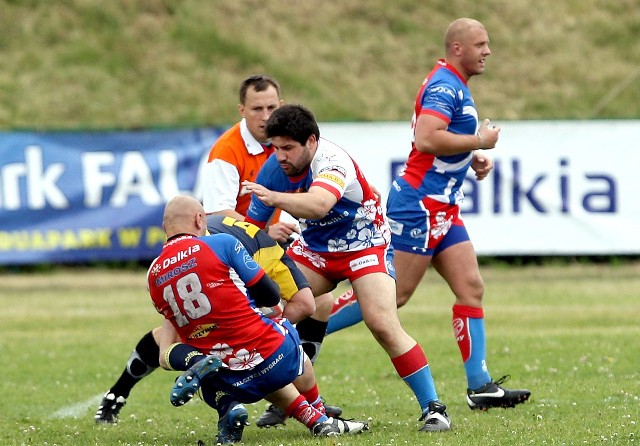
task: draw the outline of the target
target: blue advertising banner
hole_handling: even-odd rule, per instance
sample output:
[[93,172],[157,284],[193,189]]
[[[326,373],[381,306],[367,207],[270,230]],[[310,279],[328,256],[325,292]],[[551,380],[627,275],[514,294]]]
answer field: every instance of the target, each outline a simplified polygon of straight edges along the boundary
[[153,259],[159,252],[166,238],[161,226],[164,204],[179,192],[200,197],[199,172],[213,143],[225,129],[203,128],[199,129],[89,132],[0,132],[0,264],[10,265],[46,263],[73,263]]

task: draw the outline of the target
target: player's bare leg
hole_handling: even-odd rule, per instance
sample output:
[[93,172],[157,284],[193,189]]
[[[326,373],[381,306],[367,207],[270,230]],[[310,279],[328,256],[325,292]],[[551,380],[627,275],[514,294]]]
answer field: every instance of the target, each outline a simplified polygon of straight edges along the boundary
[[[397,277],[396,288],[396,302],[398,308],[404,306],[412,296],[430,265],[431,257],[413,254],[395,250],[394,263]],[[333,304],[327,330],[327,335],[331,334],[358,323],[362,320],[362,314],[356,294],[351,289],[342,294]]]
[[394,264],[397,278],[396,285],[396,302],[399,309],[407,303],[421,282],[431,263],[431,257],[395,250],[394,255]]

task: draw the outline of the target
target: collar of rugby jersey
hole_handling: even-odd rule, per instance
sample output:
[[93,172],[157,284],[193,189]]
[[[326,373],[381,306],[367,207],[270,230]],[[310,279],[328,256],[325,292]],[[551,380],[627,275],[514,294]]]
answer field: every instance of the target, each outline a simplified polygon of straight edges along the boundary
[[246,119],[242,118],[240,125],[240,132],[246,147],[249,154],[253,155],[257,155],[264,152],[265,150],[262,144],[253,137],[248,128],[246,123]]

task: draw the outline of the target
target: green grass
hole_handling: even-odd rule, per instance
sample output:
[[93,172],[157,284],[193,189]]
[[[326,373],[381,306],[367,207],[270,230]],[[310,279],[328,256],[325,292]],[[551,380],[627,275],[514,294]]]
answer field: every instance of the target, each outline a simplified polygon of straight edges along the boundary
[[416,0],[241,1],[219,0],[64,0],[58,1],[0,0],[0,50],[0,127],[45,129],[223,125],[237,121],[237,90],[240,80],[252,73],[267,72],[280,80],[286,102],[300,102],[312,108],[320,121],[409,121],[419,82],[442,54],[444,28],[458,16],[470,16],[481,20],[489,29],[492,51],[485,75],[472,79],[472,89],[480,114],[495,120],[532,119],[596,119],[640,117],[640,68],[638,0],[537,0],[534,5],[530,0],[433,0],[427,3]]
[[[485,279],[489,367],[495,378],[509,372],[512,386],[525,386],[534,392],[530,401],[512,410],[495,409],[485,413],[470,412],[464,401],[465,383],[460,357],[450,327],[451,292],[434,272],[430,272],[412,301],[400,312],[405,328],[421,342],[429,359],[441,399],[448,405],[455,429],[443,434],[417,433],[419,409],[407,387],[397,377],[386,355],[361,324],[327,338],[316,368],[321,390],[328,402],[341,405],[348,417],[371,418],[371,433],[332,440],[311,438],[299,424],[290,420],[285,429],[258,430],[254,424],[245,429],[244,443],[254,445],[532,445],[639,444],[640,402],[638,362],[640,263],[619,265],[567,265],[482,268]],[[217,416],[198,398],[182,408],[172,408],[167,398],[175,374],[157,370],[133,390],[118,426],[96,426],[92,418],[101,395],[117,378],[138,338],[161,321],[145,292],[144,272],[97,269],[63,269],[39,273],[1,275],[3,313],[0,322],[0,349],[3,360],[3,389],[0,401],[0,445],[196,445],[199,439],[213,445]],[[251,420],[255,420],[266,405],[260,403],[249,406]]]

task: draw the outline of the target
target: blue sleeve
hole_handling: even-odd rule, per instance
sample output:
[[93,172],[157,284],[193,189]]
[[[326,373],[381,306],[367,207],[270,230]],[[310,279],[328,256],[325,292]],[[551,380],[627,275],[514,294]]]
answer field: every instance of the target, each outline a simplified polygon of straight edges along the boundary
[[433,110],[451,119],[457,106],[457,90],[455,86],[443,80],[436,80],[425,88],[422,99],[422,108]]
[[[270,190],[281,191],[282,187],[278,187],[276,180],[281,175],[283,175],[282,170],[277,161],[275,155],[271,155],[267,160],[260,170],[258,174],[255,182],[265,187]],[[275,211],[275,207],[268,206],[263,203],[253,195],[247,213],[247,220],[251,222],[266,224],[269,220]]]
[[202,239],[215,253],[222,262],[234,269],[240,278],[247,286],[251,286],[261,278],[265,273],[262,269],[251,256],[239,240],[228,234],[221,233],[203,237]]

